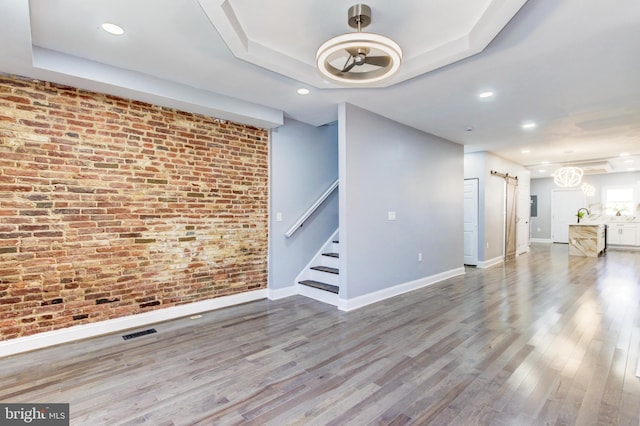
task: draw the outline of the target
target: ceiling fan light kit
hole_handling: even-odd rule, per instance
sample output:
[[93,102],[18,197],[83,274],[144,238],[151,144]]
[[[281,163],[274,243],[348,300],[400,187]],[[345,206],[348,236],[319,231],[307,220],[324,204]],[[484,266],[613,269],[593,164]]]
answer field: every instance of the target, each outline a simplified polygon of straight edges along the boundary
[[330,39],[320,46],[316,55],[316,62],[319,72],[327,79],[344,86],[359,87],[365,87],[372,86],[391,77],[399,70],[402,59],[402,51],[399,45],[389,38],[378,34],[360,31],[371,22],[371,11],[368,5],[360,4],[351,7],[348,12],[348,23],[352,28],[356,28],[358,32],[339,35]]

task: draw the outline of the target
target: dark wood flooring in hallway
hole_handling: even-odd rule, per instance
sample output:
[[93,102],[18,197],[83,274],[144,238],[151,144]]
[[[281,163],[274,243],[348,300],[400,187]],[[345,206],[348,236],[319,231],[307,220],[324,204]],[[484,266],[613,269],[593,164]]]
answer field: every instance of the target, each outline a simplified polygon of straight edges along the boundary
[[220,424],[325,425],[406,424],[465,425],[638,425],[640,421],[640,379],[635,376],[640,348],[640,251],[610,250],[600,258],[568,257],[567,246],[536,244],[529,253],[506,264],[484,269],[467,268],[467,274],[348,313],[301,296],[275,301],[260,301],[203,314],[199,319],[182,319],[153,325],[158,332],[124,342],[121,334],[100,337],[0,359],[0,402],[70,402],[71,425],[207,425]]

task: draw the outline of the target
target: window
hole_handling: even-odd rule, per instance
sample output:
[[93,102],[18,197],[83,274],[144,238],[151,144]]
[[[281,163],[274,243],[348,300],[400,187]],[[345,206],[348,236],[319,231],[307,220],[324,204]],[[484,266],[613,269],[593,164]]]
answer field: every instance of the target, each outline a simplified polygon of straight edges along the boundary
[[604,199],[605,213],[609,215],[630,215],[634,214],[634,189],[631,185],[627,187],[615,187],[605,188],[604,193]]

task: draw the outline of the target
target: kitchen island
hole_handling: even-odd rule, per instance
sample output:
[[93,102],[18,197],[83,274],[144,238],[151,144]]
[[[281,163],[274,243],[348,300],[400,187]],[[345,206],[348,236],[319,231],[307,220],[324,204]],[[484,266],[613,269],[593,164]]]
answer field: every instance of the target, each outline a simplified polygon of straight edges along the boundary
[[569,224],[569,255],[581,256],[596,257],[605,250],[605,229],[606,225],[602,224],[592,224],[587,223],[583,224]]

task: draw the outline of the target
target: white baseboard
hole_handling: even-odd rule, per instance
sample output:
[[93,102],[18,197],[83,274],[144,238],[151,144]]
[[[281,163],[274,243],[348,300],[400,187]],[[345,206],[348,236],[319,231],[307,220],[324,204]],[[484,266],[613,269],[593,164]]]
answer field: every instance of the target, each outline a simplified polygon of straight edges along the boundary
[[479,261],[477,267],[480,268],[488,268],[504,262],[504,256],[500,256],[486,261]]
[[554,242],[550,239],[535,238],[531,238],[530,241],[532,243],[541,243],[550,244]]
[[461,267],[413,281],[396,285],[392,287],[384,289],[350,299],[338,299],[338,309],[345,311],[351,311],[365,306],[374,303],[393,297],[415,290],[422,288],[447,279],[457,276],[465,274],[465,267]]
[[613,245],[609,244],[608,246],[607,244],[607,250],[629,250],[636,251],[640,250],[640,247],[636,246],[624,245]]
[[0,358],[46,347],[134,328],[148,325],[168,320],[175,319],[213,310],[267,298],[269,293],[267,289],[263,289],[176,306],[124,317],[92,323],[73,326],[66,328],[13,339],[0,342]]
[[295,286],[290,286],[285,288],[277,289],[269,289],[268,296],[269,300],[277,300],[293,296],[298,294]]
[[332,305],[337,307],[338,301],[338,295],[330,292],[303,285],[296,283],[295,285],[279,289],[269,289],[269,300],[278,300],[297,295],[308,297],[318,301]]

